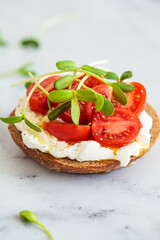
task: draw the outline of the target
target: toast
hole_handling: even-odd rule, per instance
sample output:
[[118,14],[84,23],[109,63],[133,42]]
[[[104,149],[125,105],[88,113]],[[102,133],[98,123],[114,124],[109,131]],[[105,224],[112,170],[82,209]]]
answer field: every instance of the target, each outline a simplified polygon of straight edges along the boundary
[[[44,166],[51,170],[54,170],[60,172],[77,173],[84,174],[95,173],[99,173],[114,170],[120,168],[121,168],[120,163],[119,161],[110,159],[98,161],[87,161],[81,162],[67,158],[56,158],[53,156],[47,153],[43,153],[36,149],[31,149],[26,146],[22,141],[21,132],[16,128],[14,124],[10,124],[8,128],[13,139],[23,152]],[[131,156],[130,162],[128,165],[130,164],[150,150],[150,149],[155,143],[160,133],[160,121],[158,115],[154,109],[153,110],[152,106],[147,103],[145,109],[147,113],[151,116],[153,120],[153,124],[150,132],[151,132],[150,146],[149,148],[142,151],[140,155],[136,156]],[[14,116],[14,110],[10,115],[10,116]]]

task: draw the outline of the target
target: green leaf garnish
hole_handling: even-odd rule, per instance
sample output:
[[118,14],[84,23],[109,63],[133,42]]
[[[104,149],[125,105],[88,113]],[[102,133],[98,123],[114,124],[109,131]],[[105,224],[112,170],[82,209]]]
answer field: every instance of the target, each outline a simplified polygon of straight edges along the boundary
[[24,119],[26,124],[27,125],[32,129],[38,132],[41,132],[41,128],[40,128],[32,123],[27,119],[26,118]]
[[103,77],[107,79],[116,80],[118,81],[119,78],[117,74],[113,72],[106,72],[106,73]]
[[71,101],[71,117],[73,122],[77,125],[79,124],[80,112],[80,110],[77,98],[74,96]]
[[[13,70],[8,71],[0,74],[0,77],[7,77],[11,76],[15,74],[19,74],[23,76],[28,76],[28,72],[30,72],[30,71],[28,68],[34,63],[28,62],[24,64],[20,67]],[[34,75],[36,73],[33,71],[31,71]]]
[[7,45],[7,42],[2,38],[2,34],[0,32],[0,47],[3,47]]
[[62,89],[63,89],[71,85],[75,78],[74,76],[69,75],[65,75],[65,76],[55,81],[54,85],[55,89],[59,89],[57,90]]
[[112,115],[114,111],[114,107],[112,103],[105,97],[103,95],[104,100],[104,104],[101,110],[104,114],[108,115]]
[[62,70],[76,70],[77,68],[77,67],[76,63],[70,60],[66,60],[62,61],[58,61],[56,64],[57,69]]
[[61,104],[52,110],[48,115],[48,117],[50,121],[54,120],[60,116],[62,114],[67,111],[71,108],[71,101],[67,101],[69,102],[65,102]]
[[54,240],[52,235],[51,234],[46,228],[45,226],[40,223],[37,219],[36,215],[32,212],[27,210],[24,210],[20,212],[19,215],[22,220],[26,222],[30,222],[36,224],[41,227],[42,227],[45,232],[50,238],[52,240]]
[[75,91],[75,95],[77,98],[79,100],[87,102],[95,102],[97,98],[96,95],[96,93],[94,91],[86,89],[79,89]]
[[11,117],[5,118],[1,117],[0,120],[4,122],[4,123],[11,124],[17,123],[22,121],[23,120],[22,116],[13,116]]
[[51,91],[49,94],[49,100],[52,102],[58,102],[58,103],[66,101],[71,99],[73,95],[74,91],[75,90],[53,90],[55,91]]
[[136,88],[132,85],[124,83],[118,82],[116,84],[121,88],[123,92],[130,92],[134,90]]
[[21,41],[21,45],[24,47],[28,47],[39,48],[40,44],[38,41],[38,40],[31,38],[27,38],[29,39],[25,39]]
[[28,82],[26,82],[25,85],[26,89],[27,88],[34,82],[32,81]]
[[127,103],[127,97],[126,96],[121,89],[117,84],[118,83],[114,83],[112,84],[113,90],[113,95],[117,101],[121,103],[122,105],[126,105]]
[[95,102],[96,111],[101,111],[102,108],[104,104],[104,96],[98,93],[95,95],[97,96],[97,100]]
[[117,80],[119,79],[118,75],[113,72],[107,71],[105,71],[101,69],[97,68],[87,65],[84,65],[80,68],[82,69],[89,72],[96,74],[96,75],[104,77],[104,78],[113,80]]
[[99,76],[104,76],[106,73],[107,72],[98,68],[93,67],[88,65],[84,65],[80,68],[86,71],[91,72]]
[[120,78],[120,81],[122,81],[126,79],[131,78],[133,75],[131,71],[127,71],[123,73]]

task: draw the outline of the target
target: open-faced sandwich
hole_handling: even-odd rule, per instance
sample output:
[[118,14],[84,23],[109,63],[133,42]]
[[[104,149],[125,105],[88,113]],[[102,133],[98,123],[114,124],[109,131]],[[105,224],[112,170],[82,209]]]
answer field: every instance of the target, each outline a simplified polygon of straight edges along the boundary
[[76,64],[72,61],[60,61],[55,64],[59,71],[31,78],[25,81],[28,87],[26,95],[20,98],[19,104],[11,114],[9,118],[0,118],[4,122],[9,124],[9,130],[13,139],[20,148],[29,156],[39,162],[44,166],[52,170],[74,173],[96,173],[108,171],[127,166],[146,153],[155,143],[160,133],[160,123],[159,118],[156,112],[146,101],[146,91],[143,85],[137,82],[127,82],[132,75],[130,71],[125,72],[119,77],[115,73],[87,65],[78,68]]

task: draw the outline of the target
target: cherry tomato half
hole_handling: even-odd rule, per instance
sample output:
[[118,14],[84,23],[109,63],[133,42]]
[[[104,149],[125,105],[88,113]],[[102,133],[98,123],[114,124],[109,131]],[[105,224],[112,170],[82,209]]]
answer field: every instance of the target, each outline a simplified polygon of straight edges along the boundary
[[131,92],[126,94],[127,98],[128,101],[126,105],[122,105],[117,101],[116,101],[113,97],[112,102],[115,107],[120,107],[125,108],[130,110],[136,114],[138,115],[144,110],[146,102],[146,91],[143,85],[137,82],[131,82],[130,84],[134,86],[136,88]]
[[79,125],[63,123],[60,123],[52,121],[50,122],[45,122],[44,125],[44,129],[52,135],[56,137],[60,140],[69,141],[80,141],[87,140],[89,137],[91,133],[91,127],[86,125]]
[[95,140],[109,147],[121,147],[126,145],[134,141],[138,134],[142,126],[140,121],[137,115],[130,111],[126,109],[122,108],[115,108],[113,115],[109,116],[106,115],[101,112],[95,113],[95,114],[92,121],[92,134]]
[[[47,101],[47,97],[42,90],[37,87],[33,93],[29,101],[30,109],[38,113],[45,114],[46,114],[49,108],[48,107]],[[54,83],[57,79],[61,78],[61,76],[55,75],[47,78],[42,82],[40,84],[46,91],[51,92],[53,89],[54,91]],[[27,90],[27,96],[35,84],[34,83],[30,85]]]
[[[112,98],[113,92],[112,87],[108,86],[104,84],[96,86],[92,89],[99,93],[103,95],[109,100],[113,99]],[[92,119],[95,112],[95,104],[92,102],[87,102],[86,105],[86,111],[88,122],[92,122]]]

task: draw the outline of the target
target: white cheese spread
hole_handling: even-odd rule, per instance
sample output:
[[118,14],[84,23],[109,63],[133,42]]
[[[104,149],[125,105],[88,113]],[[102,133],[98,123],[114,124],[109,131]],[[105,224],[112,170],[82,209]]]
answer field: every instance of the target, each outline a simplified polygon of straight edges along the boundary
[[[73,160],[76,160],[81,162],[86,161],[96,161],[110,159],[119,160],[122,168],[123,167],[127,166],[130,161],[130,156],[138,156],[142,150],[147,149],[149,146],[151,134],[150,135],[150,130],[152,126],[152,118],[147,114],[145,110],[144,110],[139,117],[143,127],[141,129],[137,137],[134,142],[126,146],[122,147],[115,151],[109,148],[103,147],[97,142],[92,140],[79,142],[71,145],[64,141],[59,141],[55,136],[50,136],[47,132],[42,129],[42,132],[37,132],[31,129],[26,125],[24,121],[15,124],[17,129],[22,132],[22,138],[25,145],[29,148],[38,149],[42,152],[50,153],[52,155],[57,158],[63,158],[67,157]],[[37,114],[30,110],[28,105],[26,112],[27,117],[32,123],[36,125],[41,126],[44,121],[48,120],[47,116],[44,116],[40,114]],[[26,97],[25,96],[20,99],[18,107],[16,108],[15,115],[17,116],[21,115]]]

